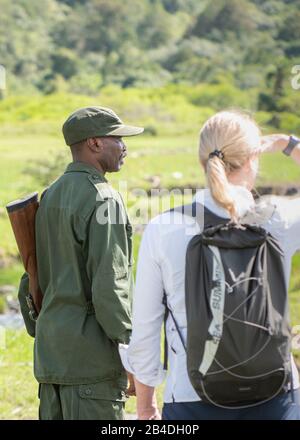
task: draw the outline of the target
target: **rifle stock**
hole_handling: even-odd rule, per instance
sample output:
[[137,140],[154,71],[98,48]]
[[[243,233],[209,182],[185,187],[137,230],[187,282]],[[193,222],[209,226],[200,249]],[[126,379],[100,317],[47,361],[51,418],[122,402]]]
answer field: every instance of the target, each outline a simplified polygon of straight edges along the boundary
[[35,233],[35,219],[37,210],[39,206],[38,197],[38,193],[36,192],[24,198],[9,203],[6,207],[19,251],[25,270],[29,276],[29,296],[26,298],[32,319],[36,319],[41,309],[43,296],[39,287],[37,267]]

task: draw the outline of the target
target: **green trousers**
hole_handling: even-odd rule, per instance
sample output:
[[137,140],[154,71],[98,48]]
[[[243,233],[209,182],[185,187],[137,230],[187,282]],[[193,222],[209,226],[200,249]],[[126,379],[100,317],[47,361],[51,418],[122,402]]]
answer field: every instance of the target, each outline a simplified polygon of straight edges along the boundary
[[125,392],[119,389],[113,384],[109,382],[100,383],[85,385],[66,385],[44,384],[39,384],[39,396],[40,400],[39,415],[39,420],[124,420],[124,409],[126,398]]

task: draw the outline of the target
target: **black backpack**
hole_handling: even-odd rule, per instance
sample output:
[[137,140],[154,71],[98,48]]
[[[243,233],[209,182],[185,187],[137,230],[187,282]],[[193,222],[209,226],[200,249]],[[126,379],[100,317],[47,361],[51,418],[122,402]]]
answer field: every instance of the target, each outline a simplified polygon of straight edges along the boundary
[[[188,376],[196,392],[204,402],[225,408],[241,408],[254,406],[268,401],[287,389],[291,377],[290,348],[291,334],[289,324],[288,297],[284,269],[284,255],[277,240],[263,228],[255,224],[235,224],[228,220],[217,216],[201,205],[195,204],[174,209],[196,218],[198,223],[202,221],[202,233],[193,237],[189,243],[186,254],[185,291],[187,322],[187,341],[186,345],[172,312],[168,307],[166,293],[163,297],[167,315],[171,314],[183,345],[186,351]],[[165,358],[165,368],[168,366]]]

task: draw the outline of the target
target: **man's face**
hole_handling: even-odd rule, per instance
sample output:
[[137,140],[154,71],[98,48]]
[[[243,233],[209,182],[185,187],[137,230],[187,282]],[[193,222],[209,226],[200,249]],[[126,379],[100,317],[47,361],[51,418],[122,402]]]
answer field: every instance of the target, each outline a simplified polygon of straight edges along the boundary
[[97,138],[97,142],[102,146],[101,153],[99,156],[99,162],[104,172],[118,172],[121,168],[124,162],[124,159],[127,155],[127,150],[125,145],[121,137],[109,136],[105,137]]

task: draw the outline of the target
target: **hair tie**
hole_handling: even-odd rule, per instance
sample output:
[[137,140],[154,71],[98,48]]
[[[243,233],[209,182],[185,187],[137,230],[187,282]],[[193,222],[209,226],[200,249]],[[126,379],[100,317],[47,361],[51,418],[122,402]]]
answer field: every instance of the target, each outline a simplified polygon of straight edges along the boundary
[[224,160],[224,154],[221,150],[217,150],[217,149],[215,150],[209,154],[209,159],[212,159],[213,157],[217,157],[222,160]]

